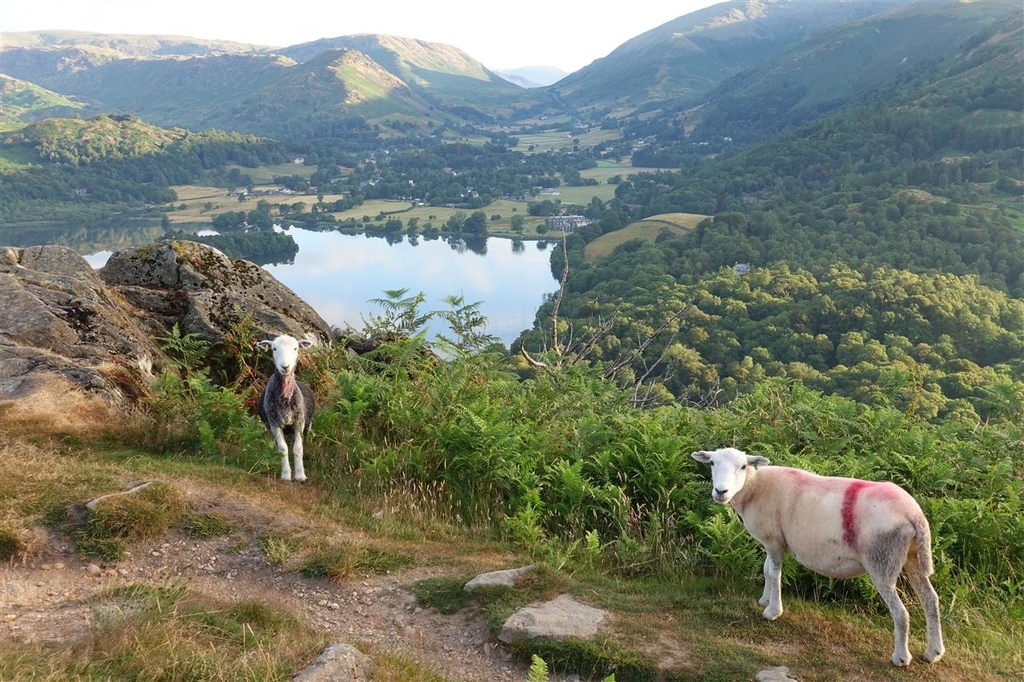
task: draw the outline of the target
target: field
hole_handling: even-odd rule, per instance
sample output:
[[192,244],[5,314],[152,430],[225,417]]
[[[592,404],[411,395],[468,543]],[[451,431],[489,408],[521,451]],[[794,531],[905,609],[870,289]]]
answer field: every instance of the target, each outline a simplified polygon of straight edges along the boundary
[[653,216],[631,224],[625,228],[604,235],[586,245],[585,253],[587,260],[591,262],[597,261],[610,255],[618,246],[634,239],[639,239],[650,242],[654,241],[662,231],[667,229],[676,234],[683,234],[694,228],[699,222],[707,217],[703,215],[682,213],[672,213]]
[[316,170],[316,166],[308,166],[301,164],[291,164],[284,164],[264,166],[252,168],[228,164],[224,167],[228,170],[236,168],[242,173],[251,177],[254,184],[258,186],[271,184],[274,177],[299,176],[308,179]]
[[[397,217],[407,224],[410,218],[417,218],[421,228],[428,222],[439,229],[453,215],[459,212],[468,215],[476,210],[483,210],[488,218],[487,226],[490,233],[511,233],[511,217],[517,214],[525,216],[524,237],[536,237],[536,227],[544,223],[543,217],[532,217],[526,215],[527,207],[525,202],[512,201],[503,199],[494,202],[482,209],[461,209],[425,206],[415,206],[406,201],[382,200],[372,200],[350,210],[333,214],[336,221],[354,219],[362,222],[366,218],[382,223],[391,217]],[[494,216],[500,216],[495,221]]]
[[578,140],[580,146],[585,147],[612,140],[617,139],[621,136],[618,132],[598,129],[587,131],[574,131],[570,133],[562,131],[552,131],[518,135],[519,143],[517,150],[527,153],[543,153],[551,151],[570,150],[574,147],[574,140]]
[[[307,210],[318,198],[312,194],[275,194],[259,195],[242,202],[221,188],[185,185],[173,187],[178,196],[174,210],[166,213],[172,224],[199,224],[211,221],[215,215],[231,211],[250,211],[261,200],[273,205],[304,203]],[[424,206],[416,206],[407,201],[389,200],[371,200],[350,210],[333,213],[333,219],[340,222],[352,219],[364,223],[383,223],[393,216],[406,223],[411,218],[417,218],[421,227],[428,222],[439,228],[454,214],[460,211],[468,215],[475,210]],[[596,197],[605,202],[614,198],[616,185],[608,183],[608,179],[618,176],[625,179],[629,174],[660,169],[631,167],[627,161],[619,163],[601,160],[596,167],[580,171],[583,178],[597,180],[598,185],[574,187],[564,185],[534,198],[536,202],[547,199],[560,201],[562,205],[586,206]],[[537,238],[537,227],[544,224],[544,217],[527,216],[527,202],[500,199],[483,208],[488,218],[488,233],[500,236],[514,236],[510,220],[515,214],[524,215],[525,223],[521,235],[526,238]],[[308,177],[315,171],[314,167],[292,164],[237,169],[251,177],[257,190],[271,189],[273,177],[292,175]],[[521,150],[533,143],[538,151],[557,148],[559,140],[570,142],[562,134],[548,133],[521,137]],[[593,144],[608,137],[607,130],[580,134],[580,144]],[[330,204],[344,197],[337,194],[324,194],[323,201]],[[677,226],[691,227],[684,218]],[[671,223],[674,219],[662,218]]]
[[[176,210],[166,213],[172,224],[192,224],[210,222],[215,215],[231,211],[249,211],[256,207],[257,201],[268,201],[271,205],[305,203],[307,208],[317,201],[316,195],[276,194],[258,196],[242,202],[221,188],[188,185],[173,187],[179,198],[174,204]],[[351,219],[361,222],[382,225],[391,217],[400,218],[405,225],[410,218],[417,218],[421,229],[427,222],[440,229],[453,214],[461,212],[467,215],[475,210],[422,206],[414,206],[409,201],[386,200],[370,200],[352,209],[332,214],[335,221],[341,222]],[[544,217],[527,216],[527,203],[502,199],[494,202],[483,209],[488,218],[488,232],[495,235],[512,236],[511,219],[515,214],[524,215],[525,221],[522,237],[537,238],[537,227],[544,224]],[[323,201],[329,203],[344,198],[336,194],[326,194]]]

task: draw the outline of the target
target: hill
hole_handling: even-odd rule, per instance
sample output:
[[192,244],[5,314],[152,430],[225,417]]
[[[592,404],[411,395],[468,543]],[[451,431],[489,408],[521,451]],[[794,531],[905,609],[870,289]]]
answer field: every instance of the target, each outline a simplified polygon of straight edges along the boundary
[[88,46],[130,57],[153,57],[171,55],[189,55],[234,54],[269,48],[231,41],[200,39],[186,36],[119,34],[102,34],[80,31],[58,31],[4,32],[4,49],[29,48],[40,50],[56,50],[69,47]]
[[[892,98],[904,104],[928,110],[942,105],[940,100],[988,97],[988,102],[977,102],[980,108],[1019,110],[1019,103],[1024,100],[1024,85],[1012,75],[1022,70],[1021,27],[1024,16],[1014,4],[1002,2],[950,3],[914,3],[893,11],[830,28],[726,80],[709,93],[701,111],[683,114],[684,125],[703,139],[716,135],[727,135],[738,141],[748,142],[779,133],[843,107]],[[914,82],[928,82],[934,91],[924,98]],[[1001,93],[1002,103],[984,93]]]
[[261,47],[155,36],[98,36],[94,34],[46,33],[22,35],[3,48],[4,68],[9,75],[91,103],[93,110],[128,112],[159,125],[202,130],[210,127],[294,139],[331,134],[352,119],[379,121],[416,135],[447,120],[492,121],[523,90],[488,71],[477,61],[451,46],[395,37],[365,35],[323,40],[273,51]]
[[659,107],[672,109],[694,107],[721,82],[801,43],[822,30],[888,11],[906,4],[910,0],[890,0],[883,2],[848,1],[824,3],[815,3],[780,0],[766,2],[746,1],[720,3],[680,17],[627,41],[608,55],[555,84],[552,88],[577,114],[588,118],[619,117]]
[[543,87],[554,83],[564,78],[567,74],[559,68],[548,66],[527,66],[513,69],[502,69],[497,72],[501,77],[522,87],[529,88]]
[[85,110],[85,105],[31,83],[0,74],[0,94],[3,98],[4,105],[0,115],[0,129],[19,127],[27,122],[49,118],[69,118]]
[[[1009,37],[1003,43],[1006,74],[1015,66],[1011,23],[1021,20],[1017,4],[1000,0],[969,3],[852,0],[828,3],[747,0],[721,3],[676,19],[628,41],[603,58],[547,87],[522,88],[491,72],[472,57],[451,46],[409,38],[368,34],[334,37],[281,48],[166,36],[108,36],[71,32],[10,33],[3,49],[6,74],[90,105],[93,112],[127,112],[159,125],[197,130],[210,126],[299,141],[351,128],[355,119],[383,124],[389,138],[427,135],[462,127],[484,138],[496,129],[513,134],[538,127],[563,130],[578,126],[608,125],[624,130],[630,139],[657,135],[663,140],[694,132],[705,141],[727,136],[743,145],[884,92],[892,94],[942,61],[953,67],[963,49],[997,27]],[[321,70],[337,49],[360,52],[378,66]],[[273,93],[279,86],[294,95],[304,82],[316,91],[297,107],[282,106]],[[1008,74],[996,87],[1014,94],[1018,84]]]
[[609,256],[620,246],[631,240],[637,239],[648,242],[653,242],[664,233],[680,235],[692,230],[700,221],[708,217],[703,215],[676,213],[650,216],[644,219],[603,235],[587,243],[585,250],[586,259],[591,262],[599,260]]
[[[294,314],[299,306],[276,298],[270,277],[249,262],[233,261],[200,245],[178,242],[119,253],[119,272],[97,272],[62,246],[4,251],[0,283],[23,311],[55,311],[28,325],[29,315],[0,319],[10,343],[0,348],[5,357],[42,360],[3,363],[10,376],[0,386],[0,461],[10,473],[0,480],[0,558],[5,566],[2,679],[93,677],[288,680],[330,642],[348,644],[366,655],[376,680],[485,682],[524,675],[534,654],[555,674],[636,680],[746,679],[784,664],[797,679],[997,680],[1015,676],[1024,664],[1021,603],[1014,598],[1024,565],[1021,420],[978,424],[954,415],[935,425],[885,404],[865,405],[767,377],[739,402],[711,410],[681,404],[638,411],[602,372],[572,365],[525,373],[513,357],[473,343],[478,322],[466,317],[452,359],[442,360],[423,339],[417,303],[404,303],[367,326],[358,337],[323,341],[300,357],[298,372],[317,392],[319,410],[306,449],[307,485],[277,481],[278,459],[251,407],[270,362],[255,344],[269,318],[238,316],[238,293],[259,309]],[[748,448],[790,467],[897,482],[917,498],[931,524],[948,653],[940,664],[892,668],[892,620],[865,578],[839,582],[787,565],[785,616],[768,624],[757,604],[764,556],[732,511],[712,501],[706,472],[687,453],[720,442]],[[594,638],[529,638],[509,646],[497,639],[501,626],[519,607],[567,594],[608,614]],[[515,583],[467,594],[463,586],[478,572],[529,565],[535,568]],[[807,283],[795,273],[747,290],[751,310]],[[224,307],[225,315],[205,315],[181,299]],[[911,647],[920,656],[920,618],[914,605]],[[725,280],[716,281],[700,305],[735,306],[714,300]],[[841,273],[835,292],[848,291],[852,273]],[[156,296],[144,281],[181,293]],[[874,348],[849,349],[867,359]]]

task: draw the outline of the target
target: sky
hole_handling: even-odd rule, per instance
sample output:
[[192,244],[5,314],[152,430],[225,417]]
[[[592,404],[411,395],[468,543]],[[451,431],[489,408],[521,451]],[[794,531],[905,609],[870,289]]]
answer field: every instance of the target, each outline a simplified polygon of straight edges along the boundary
[[625,3],[536,0],[514,0],[502,4],[478,0],[303,0],[287,2],[238,2],[234,0],[175,0],[151,3],[145,0],[0,0],[0,31],[75,30],[104,33],[156,34],[227,40],[279,47],[358,33],[379,33],[449,44],[462,50],[492,70],[541,65],[557,67],[569,73],[605,56],[631,38],[678,17],[717,3],[718,0],[637,0]]

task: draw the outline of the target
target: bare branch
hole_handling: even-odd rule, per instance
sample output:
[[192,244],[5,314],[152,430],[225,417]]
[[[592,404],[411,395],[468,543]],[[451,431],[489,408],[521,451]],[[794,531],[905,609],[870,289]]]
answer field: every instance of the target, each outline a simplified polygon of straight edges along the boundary
[[582,349],[577,353],[575,362],[572,364],[578,364],[586,360],[591,354],[597,343],[609,333],[614,326],[614,324],[618,317],[618,311],[610,319],[604,322],[600,323],[596,329],[589,333],[589,337],[586,340]]
[[564,231],[562,236],[563,260],[563,270],[558,291],[555,299],[553,303],[552,316],[552,341],[553,349],[556,353],[561,354],[563,349],[559,346],[558,331],[558,316],[568,277],[569,271],[569,261],[567,245],[567,237]]
[[526,361],[530,366],[537,368],[547,368],[549,367],[546,363],[536,360],[531,356],[529,354],[524,345],[520,345],[520,354]]
[[[623,367],[630,364],[645,351],[647,347],[677,319],[683,315],[693,304],[688,304],[677,311],[669,317],[664,320],[660,326],[656,329],[645,339],[641,340],[633,350],[620,356],[604,373],[606,378],[614,377]],[[659,363],[664,357],[664,352],[658,361]],[[671,338],[675,339],[675,333]],[[669,344],[665,344],[667,349]]]

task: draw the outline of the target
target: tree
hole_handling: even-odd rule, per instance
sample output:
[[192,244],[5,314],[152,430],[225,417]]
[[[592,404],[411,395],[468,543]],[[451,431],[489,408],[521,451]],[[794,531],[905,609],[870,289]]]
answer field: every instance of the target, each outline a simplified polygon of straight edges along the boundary
[[451,215],[445,223],[445,228],[452,232],[461,232],[467,219],[465,212],[461,211],[457,211]]
[[482,211],[475,211],[463,222],[462,231],[475,235],[485,235],[487,232],[486,220],[487,221],[486,213]]

